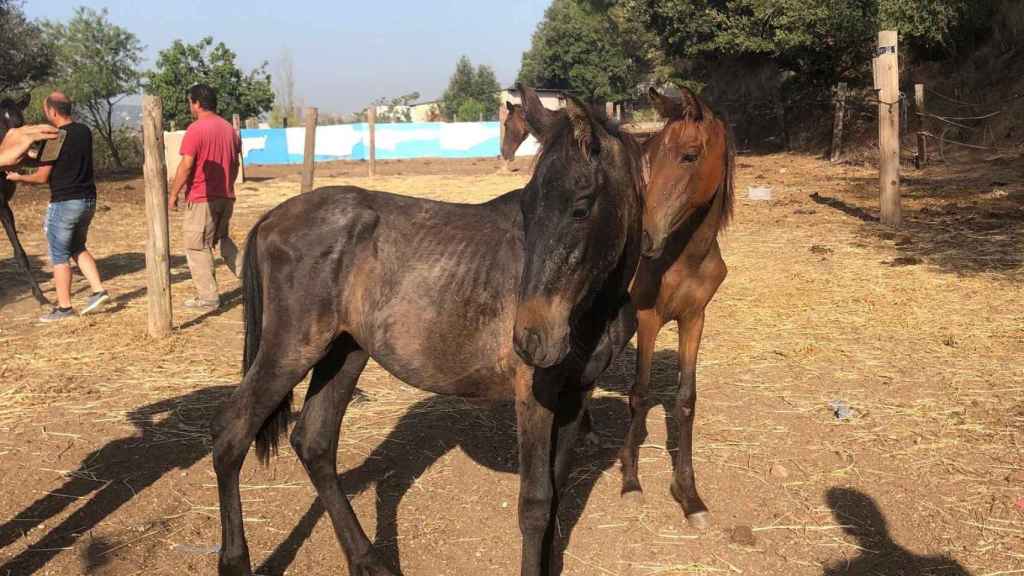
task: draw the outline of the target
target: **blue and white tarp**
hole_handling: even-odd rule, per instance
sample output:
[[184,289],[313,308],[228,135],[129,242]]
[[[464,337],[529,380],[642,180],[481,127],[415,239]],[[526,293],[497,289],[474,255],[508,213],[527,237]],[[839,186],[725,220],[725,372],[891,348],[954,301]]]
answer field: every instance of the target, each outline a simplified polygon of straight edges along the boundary
[[[399,123],[379,124],[375,126],[376,159],[383,159],[496,157],[500,151],[500,128],[498,122],[467,122],[463,123]],[[245,164],[294,164],[303,162],[305,131],[303,127],[282,129],[242,129],[241,134]],[[315,153],[315,161],[348,160],[363,160],[368,158],[369,134],[368,124],[317,126]],[[529,155],[536,152],[536,146],[530,137],[516,154]]]

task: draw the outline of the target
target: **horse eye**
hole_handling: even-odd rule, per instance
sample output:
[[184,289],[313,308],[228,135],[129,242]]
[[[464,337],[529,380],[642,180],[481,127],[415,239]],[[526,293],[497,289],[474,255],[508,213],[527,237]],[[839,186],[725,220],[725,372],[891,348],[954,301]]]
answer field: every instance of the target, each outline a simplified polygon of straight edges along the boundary
[[698,155],[694,153],[685,153],[681,158],[681,163],[691,163],[697,161]]
[[574,206],[571,214],[574,219],[578,220],[582,220],[586,218],[590,215],[592,202],[592,196],[587,196],[577,200]]

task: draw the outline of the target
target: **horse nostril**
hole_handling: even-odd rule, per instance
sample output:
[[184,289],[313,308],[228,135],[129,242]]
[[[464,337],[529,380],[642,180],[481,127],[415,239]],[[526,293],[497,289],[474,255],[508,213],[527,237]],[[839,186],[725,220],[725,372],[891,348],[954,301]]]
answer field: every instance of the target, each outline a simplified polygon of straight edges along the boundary
[[642,236],[642,251],[645,253],[650,253],[653,249],[653,241],[649,233],[645,229]]
[[526,348],[532,358],[536,358],[541,348],[541,342],[540,335],[534,329],[530,329],[527,331]]

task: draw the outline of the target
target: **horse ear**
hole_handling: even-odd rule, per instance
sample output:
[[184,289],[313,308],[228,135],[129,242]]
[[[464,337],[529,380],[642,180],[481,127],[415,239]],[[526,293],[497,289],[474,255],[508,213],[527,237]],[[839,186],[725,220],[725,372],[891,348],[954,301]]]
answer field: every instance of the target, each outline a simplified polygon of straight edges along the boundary
[[515,86],[519,92],[525,120],[529,131],[534,137],[543,142],[554,124],[557,117],[557,112],[551,111],[546,109],[541,102],[539,97],[533,89],[525,86],[520,83]]
[[703,120],[703,107],[698,96],[693,91],[687,87],[684,86],[680,88],[683,106],[687,115],[695,121],[699,122]]
[[661,117],[668,119],[682,118],[683,110],[680,102],[670,97],[664,95],[652,86],[649,90],[649,96],[652,103]]
[[689,118],[698,122],[703,120],[703,110],[699,99],[693,91],[685,87],[679,88],[681,95],[679,100],[662,94],[652,87],[649,91],[649,95],[655,107],[661,116],[667,119],[678,119]]
[[601,152],[600,136],[596,131],[589,107],[570,95],[566,103],[566,111],[575,139],[579,145],[581,151],[588,159]]
[[26,93],[14,103],[20,110],[24,111],[28,106],[30,102],[31,98],[31,93]]

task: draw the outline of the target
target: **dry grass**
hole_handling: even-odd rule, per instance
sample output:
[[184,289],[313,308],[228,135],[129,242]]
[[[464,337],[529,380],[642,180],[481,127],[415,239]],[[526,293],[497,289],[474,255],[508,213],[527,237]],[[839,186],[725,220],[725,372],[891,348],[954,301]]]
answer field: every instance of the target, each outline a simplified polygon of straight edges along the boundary
[[[565,574],[820,574],[829,567],[881,559],[948,555],[974,574],[1013,574],[1024,570],[1024,513],[1014,503],[1024,495],[1024,299],[1019,220],[1002,217],[1022,208],[1020,178],[1014,165],[912,174],[908,191],[908,227],[894,234],[873,223],[872,170],[858,167],[832,167],[804,156],[741,157],[737,219],[722,241],[730,275],[709,309],[700,361],[695,458],[700,489],[716,517],[717,527],[701,535],[687,528],[666,490],[675,447],[661,407],[652,411],[641,466],[647,499],[641,509],[625,510],[618,496],[619,474],[612,462],[625,424],[624,393],[632,379],[632,350],[608,372],[594,398],[604,449],[581,455],[565,522],[575,524],[565,557]],[[127,437],[156,461],[172,452],[189,456],[93,530],[111,541],[98,565],[112,573],[212,571],[211,557],[187,556],[177,544],[207,546],[217,542],[216,496],[204,423],[227,391],[191,392],[236,383],[240,353],[241,308],[197,319],[176,310],[180,329],[163,342],[146,339],[141,255],[143,243],[141,204],[115,202],[97,218],[91,240],[109,275],[116,311],[57,326],[35,326],[36,307],[22,298],[0,310],[0,462],[5,486],[17,486],[0,497],[4,518],[73,477],[132,485],[132,474],[85,457],[106,443]],[[393,504],[398,528],[377,534],[386,550],[399,549],[406,573],[514,573],[517,557],[513,425],[509,412],[431,396],[399,383],[372,363],[359,383],[369,400],[354,404],[345,422],[340,458],[347,471],[343,481],[369,534],[375,534],[375,518]],[[313,490],[287,447],[267,471],[248,463],[242,477],[247,524],[255,562],[270,555],[308,512]],[[525,174],[378,177],[372,188],[451,201],[481,201],[526,182]],[[298,192],[297,176],[244,185],[232,234],[238,239],[264,210]],[[291,565],[294,574],[335,574],[342,561],[325,520],[315,524]],[[660,333],[654,379],[661,399],[671,400],[677,333],[672,325]],[[872,527],[865,510],[835,509],[826,496],[838,487],[866,495],[888,522],[865,538],[857,533]],[[79,572],[81,546],[71,545],[47,566],[61,574]],[[74,505],[1,553],[14,557],[72,511]],[[187,269],[180,259],[173,262],[175,304],[188,297]],[[774,202],[747,202],[742,191],[754,183],[774,186]],[[845,399],[856,415],[837,422],[826,404]],[[732,543],[729,530],[749,525],[754,545]],[[44,253],[41,235],[24,225],[29,253]],[[318,177],[318,184],[367,184],[367,179]],[[3,251],[0,282],[17,283]],[[237,304],[237,281],[227,278],[221,289]],[[144,408],[174,398],[169,407]]]

